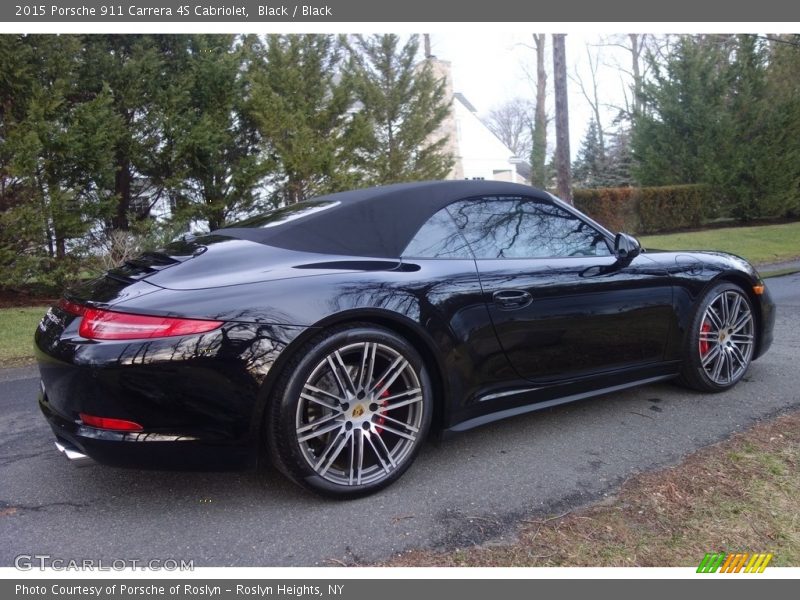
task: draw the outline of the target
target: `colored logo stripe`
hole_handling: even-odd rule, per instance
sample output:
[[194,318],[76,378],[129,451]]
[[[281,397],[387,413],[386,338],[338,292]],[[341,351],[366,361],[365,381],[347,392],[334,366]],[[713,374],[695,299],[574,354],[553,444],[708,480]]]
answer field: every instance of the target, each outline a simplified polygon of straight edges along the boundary
[[771,553],[757,553],[753,554],[747,553],[707,553],[698,567],[696,572],[701,573],[714,573],[718,571],[721,573],[763,573],[773,556]]

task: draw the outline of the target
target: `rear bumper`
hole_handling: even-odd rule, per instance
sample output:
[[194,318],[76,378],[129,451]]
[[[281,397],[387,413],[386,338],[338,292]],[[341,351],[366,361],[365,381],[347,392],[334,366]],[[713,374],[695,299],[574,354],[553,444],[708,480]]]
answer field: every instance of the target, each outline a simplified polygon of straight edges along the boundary
[[57,449],[71,462],[79,466],[93,462],[120,467],[159,469],[225,470],[246,467],[252,463],[253,454],[248,445],[212,443],[189,436],[156,434],[144,432],[117,432],[98,429],[84,425],[78,420],[72,420],[56,412],[42,387],[38,400],[40,409],[53,430]]
[[[232,323],[207,334],[146,340],[98,342],[79,337],[77,320],[52,309],[54,319],[45,318],[35,334],[35,347],[42,383],[39,405],[60,444],[78,454],[83,454],[101,463],[118,466],[169,469],[229,469],[258,464],[264,399],[261,394],[270,368],[293,335],[302,329],[255,324]],[[89,427],[80,420],[80,413],[135,422],[142,426],[142,432],[127,432]]]

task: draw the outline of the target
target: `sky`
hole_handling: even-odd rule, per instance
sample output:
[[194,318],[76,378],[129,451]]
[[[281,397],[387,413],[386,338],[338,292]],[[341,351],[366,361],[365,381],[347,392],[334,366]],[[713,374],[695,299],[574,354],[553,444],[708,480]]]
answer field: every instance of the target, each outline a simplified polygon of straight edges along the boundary
[[[463,93],[482,117],[494,107],[518,96],[535,101],[535,53],[531,34],[491,30],[477,35],[473,31],[462,34],[454,32],[431,33],[431,52],[440,59],[451,61],[453,70],[454,91]],[[592,53],[601,53],[601,65],[598,71],[599,94],[602,104],[624,104],[623,87],[628,81],[624,73],[614,66],[630,60],[623,50],[607,47],[597,48],[598,43],[611,34],[569,33],[566,38],[567,72],[573,77],[578,73],[586,84],[591,81],[587,53],[587,44]],[[577,154],[591,115],[591,110],[575,80],[568,79],[568,99],[570,123],[570,148],[573,161]],[[554,112],[552,64],[552,38],[548,34],[545,64],[548,72],[548,112],[551,117]],[[604,125],[609,126],[614,115],[614,110],[605,109]],[[555,131],[548,131],[548,144],[551,151],[554,144]]]

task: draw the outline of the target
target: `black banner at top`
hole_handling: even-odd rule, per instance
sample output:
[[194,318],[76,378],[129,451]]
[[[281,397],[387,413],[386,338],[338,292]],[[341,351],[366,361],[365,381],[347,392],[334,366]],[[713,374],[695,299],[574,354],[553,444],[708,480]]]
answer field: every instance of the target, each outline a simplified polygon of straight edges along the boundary
[[211,0],[196,2],[185,0],[13,0],[0,6],[0,21],[7,23],[99,22],[103,23],[148,22],[183,22],[192,23],[215,22],[277,23],[406,22],[715,22],[794,22],[800,20],[800,4],[783,0],[760,0],[756,3],[739,0],[672,0],[668,2],[644,2],[640,0],[570,0],[562,2],[506,0],[467,1],[457,0],[434,2],[427,0],[382,1],[378,0],[310,0],[300,3],[265,0]]

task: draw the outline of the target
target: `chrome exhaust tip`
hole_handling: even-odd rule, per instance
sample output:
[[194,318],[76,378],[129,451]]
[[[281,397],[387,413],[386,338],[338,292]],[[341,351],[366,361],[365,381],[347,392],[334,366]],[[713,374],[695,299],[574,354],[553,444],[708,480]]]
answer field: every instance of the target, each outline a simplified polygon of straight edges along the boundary
[[83,466],[91,463],[92,459],[87,455],[79,451],[76,447],[60,439],[55,442],[56,449],[61,453],[71,462],[77,466]]

